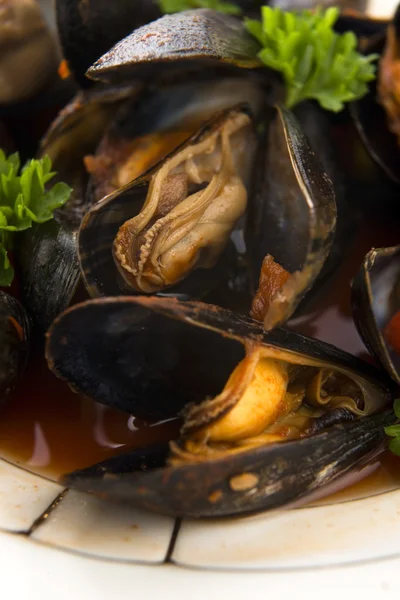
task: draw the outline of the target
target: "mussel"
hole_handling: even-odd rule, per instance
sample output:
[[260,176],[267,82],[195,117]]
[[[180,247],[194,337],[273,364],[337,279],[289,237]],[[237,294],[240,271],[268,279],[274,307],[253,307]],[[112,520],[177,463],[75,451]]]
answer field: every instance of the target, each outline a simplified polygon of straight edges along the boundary
[[25,369],[28,358],[30,338],[30,322],[21,304],[14,298],[4,292],[0,291],[0,405],[4,403],[6,399],[16,386]]
[[[336,222],[336,207],[332,184],[311,149],[294,115],[281,106],[265,114],[265,126],[259,136],[264,141],[256,148],[250,118],[242,109],[230,109],[212,119],[193,137],[186,141],[155,167],[128,185],[107,196],[89,210],[82,222],[79,234],[79,253],[86,286],[92,297],[140,291],[145,293],[189,291],[199,298],[224,277],[220,262],[207,276],[203,268],[212,266],[231,234],[244,232],[247,246],[247,258],[254,284],[259,275],[262,261],[266,254],[272,254],[293,274],[275,314],[269,316],[269,327],[285,321],[293,312],[320,272],[332,245]],[[217,93],[232,88],[232,96],[251,93],[260,105],[258,88],[246,79],[241,86],[236,79],[225,79],[219,85],[211,84]],[[180,118],[178,131],[190,129],[189,123],[193,116],[187,103]],[[129,161],[136,169],[141,162],[141,149],[137,142]],[[229,205],[224,201],[217,184],[217,175],[229,188]],[[232,146],[234,160],[232,175],[227,179],[227,153]],[[245,227],[241,221],[235,229],[235,224],[248,203]],[[189,197],[186,190],[188,183],[200,185]],[[189,273],[194,273],[177,289],[176,284]],[[167,130],[163,135],[163,144],[168,141],[170,135]],[[221,144],[222,134],[227,136],[224,151]],[[180,193],[184,194],[179,204],[173,197]],[[252,115],[257,114],[257,102],[253,101]],[[296,245],[286,243],[288,238],[296,240]],[[233,128],[238,129],[233,135],[225,133]],[[170,128],[174,112],[167,119]],[[162,201],[167,206],[168,212],[162,210]],[[209,169],[210,158],[215,172]],[[240,204],[242,208],[240,213],[235,212]],[[207,207],[211,198],[214,206]],[[192,270],[203,267],[197,274]]]
[[378,67],[377,79],[370,84],[368,94],[350,105],[350,111],[361,139],[366,149],[372,158],[389,179],[397,185],[400,181],[400,153],[396,136],[398,129],[399,103],[398,88],[399,53],[398,48],[400,11],[398,8],[395,15],[385,29],[365,43],[363,49],[365,53],[377,53],[380,57]]
[[127,86],[119,88],[92,90],[80,93],[60,114],[41,143],[40,156],[49,155],[57,174],[57,179],[68,182],[73,188],[73,193],[67,204],[55,214],[55,219],[44,224],[34,226],[22,234],[16,249],[17,267],[21,282],[22,301],[30,315],[37,331],[43,334],[58,313],[69,305],[79,282],[80,274],[76,248],[76,232],[83,214],[87,211],[86,187],[88,176],[83,163],[83,157],[95,148],[110,120],[119,106],[139,92],[140,86]]
[[356,316],[356,323],[359,333],[368,349],[382,366],[396,382],[400,384],[400,358],[398,342],[396,338],[400,338],[398,334],[399,321],[395,318],[400,309],[400,246],[385,248],[373,248],[366,256],[352,284],[352,299],[353,309]]
[[386,446],[382,427],[395,421],[393,413],[385,408],[391,400],[392,384],[383,374],[373,367],[327,344],[281,329],[266,334],[261,325],[250,319],[215,306],[167,298],[121,297],[91,300],[69,309],[54,322],[48,334],[46,353],[50,368],[76,390],[105,404],[148,419],[163,419],[183,414],[181,437],[168,445],[144,448],[68,475],[64,480],[71,486],[168,514],[195,517],[240,515],[281,506],[300,498],[338,477],[371,461]]
[[182,66],[185,70],[197,72],[205,68],[214,69],[221,68],[222,72],[229,72],[231,68],[256,69],[262,65],[257,57],[259,48],[258,43],[247,32],[242,22],[234,17],[207,9],[196,9],[165,16],[137,29],[114,46],[94,63],[87,71],[87,77],[109,83],[119,83],[127,81],[131,77],[149,78],[154,77],[154,73],[171,77],[171,71],[182,73]]
[[[284,108],[264,111],[264,105],[272,100],[268,90],[275,85],[269,75],[258,76],[257,46],[237,19],[209,10],[197,10],[164,17],[135,31],[118,45],[130,51],[121,58],[121,64],[112,64],[107,72],[113,80],[134,81],[141,72],[140,65],[147,63],[157,75],[156,86],[119,108],[109,103],[107,113],[108,124],[98,146],[84,161],[90,177],[87,187],[81,183],[83,175],[82,158],[89,143],[82,144],[74,122],[75,145],[80,147],[74,158],[74,167],[79,175],[76,195],[80,209],[71,215],[72,202],[55,218],[64,226],[48,225],[54,229],[47,235],[43,228],[27,235],[22,254],[25,301],[40,329],[44,330],[56,315],[68,305],[79,278],[77,258],[74,253],[76,227],[83,216],[79,237],[79,260],[88,292],[92,296],[137,292],[177,294],[181,297],[202,298],[224,279],[232,281],[239,248],[240,259],[250,273],[254,289],[265,254],[274,255],[293,275],[282,297],[282,310],[270,319],[269,328],[285,321],[309,290],[324,264],[332,246],[336,222],[336,208],[332,187],[294,116]],[[253,130],[257,129],[257,148],[253,151],[253,134],[246,133],[231,171],[236,177],[238,164],[244,167],[239,179],[246,189],[246,202],[225,204],[224,211],[229,221],[204,225],[211,215],[205,204],[212,188],[231,185],[233,177],[226,178],[226,165],[220,173],[217,159],[215,172],[200,173],[196,161],[189,156],[207,130],[211,130],[220,110],[232,108],[243,101],[247,103]],[[52,152],[70,138],[69,121],[90,113],[93,102],[85,97],[84,103],[69,107],[47,135],[41,150]],[[180,40],[178,49],[161,43],[161,55],[144,57],[140,49],[147,33],[170,28],[171,40]],[[195,63],[200,83],[189,76],[186,84],[161,83],[164,60],[175,64],[181,77]],[[42,278],[44,290],[35,290],[30,282],[45,259],[47,264]],[[61,292],[48,301],[48,283],[62,276]],[[92,69],[101,77],[108,59],[106,54]],[[295,252],[289,253],[288,236],[297,240]],[[217,134],[216,156],[221,153],[223,135]],[[63,164],[61,169],[69,184],[73,175]],[[187,208],[195,197],[199,206],[189,215]],[[204,140],[204,153],[212,152],[212,144]],[[223,77],[219,81],[216,65],[223,66]],[[214,215],[224,205],[213,202]],[[96,136],[101,128],[87,124]],[[112,98],[115,88],[110,85],[106,90]],[[167,194],[161,205],[157,199],[162,194]],[[245,246],[242,239],[245,229],[248,233]],[[222,195],[215,191],[210,194],[222,200]],[[161,179],[166,179],[161,189],[157,191]],[[209,59],[211,68],[203,69]],[[101,201],[89,210],[95,200]],[[228,63],[233,70],[224,70]]]

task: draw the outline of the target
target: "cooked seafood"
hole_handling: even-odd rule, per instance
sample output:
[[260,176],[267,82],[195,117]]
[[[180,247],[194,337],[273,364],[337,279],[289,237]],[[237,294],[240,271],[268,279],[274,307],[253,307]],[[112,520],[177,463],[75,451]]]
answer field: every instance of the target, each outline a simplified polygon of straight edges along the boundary
[[85,195],[87,175],[83,165],[83,156],[95,147],[116,108],[129,98],[136,92],[136,88],[126,88],[88,91],[79,94],[61,113],[42,142],[40,154],[50,156],[59,180],[68,181],[73,187],[74,191],[68,203],[57,212],[55,219],[43,224],[37,224],[22,235],[16,251],[21,279],[21,291],[23,304],[28,310],[37,331],[43,334],[57,314],[69,305],[77,287],[80,275],[76,249],[76,231],[83,215],[88,207]]
[[[292,111],[280,106],[281,82],[259,65],[257,44],[237,19],[207,9],[166,16],[136,30],[97,60],[88,75],[103,82],[79,94],[52,126],[41,147],[50,155],[60,177],[74,186],[75,197],[58,213],[55,221],[26,234],[18,255],[23,297],[41,333],[48,327],[46,355],[50,369],[76,391],[96,401],[145,420],[181,418],[180,436],[170,442],[126,453],[64,477],[67,485],[183,518],[240,515],[286,505],[375,459],[386,446],[384,427],[396,421],[390,406],[395,385],[384,372],[320,341],[277,328],[289,320],[322,273],[342,260],[341,246],[328,264],[336,230],[337,212],[334,191],[344,188],[325,128],[327,117],[310,102]],[[108,4],[97,13],[94,7],[71,0],[58,5],[60,30],[64,26],[66,55],[77,78],[82,80],[91,51],[101,52],[119,30],[102,33],[105,17],[120,18]],[[246,312],[261,272],[261,285],[251,313],[263,324],[233,311],[192,300],[217,295],[219,284],[230,291],[227,306],[235,294],[237,278],[247,294],[241,310]],[[92,299],[69,308],[81,274]],[[363,298],[355,314],[360,329],[367,327],[369,306]],[[90,31],[87,48],[79,55],[75,49],[82,31]],[[378,336],[371,343],[379,356],[380,352]],[[80,31],[74,37],[73,24],[77,17]],[[341,243],[346,212],[341,211]]]
[[[265,326],[270,328],[287,320],[319,274],[332,245],[336,222],[336,207],[332,185],[312,151],[294,116],[287,109],[279,108],[268,114],[265,142],[254,166],[250,142],[252,135],[248,125],[241,127],[232,139],[236,164],[241,166],[241,180],[245,182],[249,194],[246,239],[251,275],[257,280],[263,257],[270,252],[293,274],[282,295],[276,298]],[[154,211],[160,194],[157,182],[173,169],[177,169],[188,152],[193,156],[196,147],[207,153],[206,136],[216,127],[210,123],[192,140],[187,142],[149,173],[107,197],[91,209],[83,219],[79,234],[80,259],[87,288],[92,296],[113,295],[138,289],[147,292],[167,289],[196,266],[205,265],[210,256],[198,252],[195,243],[195,235],[205,247],[205,233],[221,236],[221,225],[205,230],[197,212],[192,212],[191,220],[197,227],[188,235],[189,220],[185,229],[176,221],[179,246],[175,245],[177,239],[170,236],[171,226],[164,216],[160,219]],[[152,254],[144,261],[140,245],[155,233],[150,248]],[[128,286],[120,284],[111,255],[112,246],[117,264]],[[160,241],[165,239],[168,232],[168,255],[157,255]],[[152,227],[139,236],[134,227],[142,226],[144,215]],[[159,274],[168,267],[175,278],[162,279]],[[173,217],[188,204],[186,200],[171,211]],[[208,240],[210,250],[220,240],[219,236]],[[203,293],[211,289],[203,274]],[[297,240],[296,246],[286,244],[287,236]],[[230,232],[225,226],[225,236],[231,232],[238,216],[230,224]],[[202,203],[211,184],[200,195],[199,199]],[[185,253],[185,261],[176,253],[180,247]],[[179,290],[194,289],[191,282]],[[186,170],[194,165],[192,159],[186,162]],[[230,210],[235,207],[230,194]],[[208,160],[214,161],[214,155],[210,154]],[[141,259],[141,273],[137,265]],[[147,268],[146,280],[142,274]],[[263,160],[265,146],[267,158]],[[191,250],[186,252],[188,242]],[[208,139],[214,139],[215,132]],[[173,191],[177,193],[176,184]]]
[[[391,399],[391,384],[378,370],[333,347],[284,330],[275,330],[268,334],[255,322],[214,306],[162,298],[100,298],[76,306],[57,319],[48,334],[47,357],[51,368],[77,390],[103,403],[146,418],[168,418],[185,409],[181,439],[171,443],[170,452],[156,448],[156,460],[149,449],[142,452],[141,468],[132,456],[117,457],[118,471],[114,480],[107,477],[114,462],[68,476],[67,481],[78,488],[103,493],[160,511],[185,516],[210,516],[249,513],[290,502],[364,462],[383,447],[382,423],[394,422],[393,415],[381,412]],[[308,432],[319,418],[343,408],[341,420],[356,419],[346,425],[324,427],[324,433],[307,438]],[[347,444],[340,460],[336,442],[339,438]],[[240,487],[239,480],[251,478],[252,485]],[[156,464],[146,466],[146,455]],[[166,485],[160,493],[160,476]],[[213,499],[218,490],[222,493],[215,503]],[[293,478],[293,472],[307,475]],[[231,484],[237,478],[238,486]]]

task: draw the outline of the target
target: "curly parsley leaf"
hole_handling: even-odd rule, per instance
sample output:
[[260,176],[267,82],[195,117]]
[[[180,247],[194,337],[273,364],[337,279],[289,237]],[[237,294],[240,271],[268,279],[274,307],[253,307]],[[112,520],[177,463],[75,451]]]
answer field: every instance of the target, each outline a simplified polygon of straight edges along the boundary
[[11,285],[14,273],[8,257],[8,251],[12,246],[12,237],[14,233],[25,230],[31,227],[33,222],[42,223],[52,219],[54,210],[64,205],[70,197],[72,190],[66,183],[59,182],[46,190],[46,184],[57,174],[51,171],[51,159],[47,156],[39,160],[31,159],[20,171],[20,161],[18,152],[7,157],[0,148],[0,286],[7,286]]
[[245,27],[258,41],[262,47],[258,56],[265,65],[274,70],[281,72],[286,86],[286,105],[290,108],[304,100],[311,99],[317,100],[324,109],[337,112],[343,109],[345,103],[359,98],[366,94],[368,82],[374,79],[376,68],[373,62],[379,57],[375,53],[365,57],[357,51],[357,38],[353,32],[337,33],[333,28],[339,15],[339,8],[333,7],[326,10],[317,9],[312,12],[307,10],[297,13],[283,11],[279,8],[261,7],[261,21],[245,19]]
[[233,3],[227,2],[220,0],[157,0],[162,13],[167,14],[175,13],[191,9],[204,8],[208,8],[223,13],[234,15],[241,15],[243,11],[240,7]]

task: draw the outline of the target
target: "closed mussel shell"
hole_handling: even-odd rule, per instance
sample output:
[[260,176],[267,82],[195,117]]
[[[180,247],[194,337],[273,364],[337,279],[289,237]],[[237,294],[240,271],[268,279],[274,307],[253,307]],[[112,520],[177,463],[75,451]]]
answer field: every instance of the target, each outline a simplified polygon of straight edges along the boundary
[[159,76],[161,66],[164,73],[168,69],[196,68],[196,70],[221,66],[231,66],[251,69],[260,67],[261,63],[257,57],[259,45],[247,32],[242,22],[233,16],[206,9],[197,9],[164,16],[157,20],[137,29],[97,60],[87,73],[88,77],[110,83],[129,81],[133,77],[152,77],[156,69]]

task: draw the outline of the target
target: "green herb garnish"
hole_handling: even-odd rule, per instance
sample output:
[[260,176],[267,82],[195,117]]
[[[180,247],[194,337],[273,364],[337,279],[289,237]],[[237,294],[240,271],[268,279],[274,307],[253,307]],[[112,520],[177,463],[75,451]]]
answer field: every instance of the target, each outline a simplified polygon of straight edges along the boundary
[[51,171],[51,159],[47,156],[39,160],[33,159],[27,162],[20,172],[20,161],[18,153],[12,154],[7,158],[4,152],[0,148],[0,286],[8,286],[12,283],[14,272],[8,257],[8,252],[12,247],[12,239],[15,232],[26,230],[31,227],[33,222],[43,223],[53,218],[53,211],[66,203],[70,196],[72,189],[66,184],[61,182],[57,183],[49,189],[45,190],[45,185],[57,174]]
[[[385,434],[393,438],[390,442],[389,447],[392,452],[400,457],[400,424],[392,425],[385,428]],[[400,398],[394,401],[394,405],[393,407],[395,415],[400,420]]]
[[357,50],[357,38],[353,32],[339,34],[334,31],[333,27],[339,15],[339,8],[333,7],[326,10],[317,9],[313,11],[305,10],[298,13],[281,11],[281,9],[264,6],[261,10],[262,21],[245,19],[245,27],[258,40],[262,47],[258,56],[265,65],[282,73],[287,90],[286,105],[290,108],[307,99],[316,99],[324,109],[337,112],[343,109],[345,103],[362,97],[367,91],[367,83],[375,78],[375,67],[372,63],[379,55],[362,56]]
[[239,15],[243,12],[241,8],[235,4],[218,0],[158,0],[159,7],[164,14],[168,14],[175,13],[191,9],[206,8],[212,9],[219,12],[234,15]]

